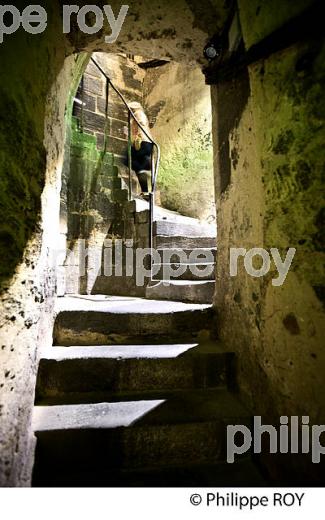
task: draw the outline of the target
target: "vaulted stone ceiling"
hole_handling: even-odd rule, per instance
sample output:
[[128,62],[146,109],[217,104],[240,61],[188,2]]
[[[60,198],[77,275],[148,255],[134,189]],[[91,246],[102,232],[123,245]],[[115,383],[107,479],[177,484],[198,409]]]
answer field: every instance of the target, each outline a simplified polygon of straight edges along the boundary
[[[67,36],[74,51],[99,51],[110,52],[121,51],[133,54],[139,54],[146,57],[162,58],[166,57],[187,64],[204,62],[203,51],[205,45],[211,36],[220,33],[226,22],[232,5],[232,0],[142,0],[138,1],[128,1],[129,10],[116,44],[105,44],[104,37],[111,32],[108,23],[104,30],[92,36],[86,35],[79,30],[76,23],[72,23],[72,32]],[[123,2],[114,0],[109,2],[111,6],[116,17]],[[103,7],[106,2],[95,2],[99,7]],[[79,2],[79,6],[90,4],[86,2]]]

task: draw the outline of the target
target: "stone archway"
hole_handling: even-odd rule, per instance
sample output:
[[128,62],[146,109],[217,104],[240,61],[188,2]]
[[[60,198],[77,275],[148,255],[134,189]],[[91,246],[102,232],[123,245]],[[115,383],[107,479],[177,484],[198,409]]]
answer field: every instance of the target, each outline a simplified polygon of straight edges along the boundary
[[[103,44],[103,34],[92,37],[74,31],[65,38],[61,37],[62,31],[61,6],[54,2],[45,2],[49,18],[48,30],[41,36],[32,36],[20,31],[1,45],[1,111],[10,118],[1,126],[3,158],[2,219],[7,222],[0,231],[0,248],[2,257],[7,259],[2,266],[2,347],[4,381],[1,385],[1,455],[0,480],[2,485],[23,485],[29,483],[33,442],[29,428],[35,382],[35,373],[40,347],[50,342],[52,323],[53,299],[55,292],[55,275],[50,263],[50,253],[58,236],[60,175],[62,170],[65,114],[71,88],[81,76],[83,61],[88,58],[77,54],[102,50],[136,52],[155,57],[164,56],[189,64],[202,62],[202,50],[209,37],[222,28],[228,11],[222,4],[205,0],[199,7],[193,2],[183,0],[165,2],[130,2],[130,11],[118,42],[110,46]],[[112,2],[113,11],[118,9],[119,2]]]
[[[323,385],[324,357],[321,341],[323,336],[321,227],[323,219],[320,203],[323,144],[323,127],[319,98],[324,80],[324,49],[315,13],[312,25],[315,35],[305,34],[306,25],[304,16],[296,40],[260,55],[248,69],[251,88],[248,103],[227,131],[226,139],[230,139],[228,173],[218,211],[227,225],[221,238],[225,256],[219,266],[219,325],[222,338],[230,345],[235,345],[240,357],[240,383],[251,402],[273,417],[287,414],[302,415],[308,410],[311,420],[323,422],[324,413]],[[21,30],[1,44],[0,108],[5,117],[1,122],[1,217],[0,242],[2,290],[0,412],[1,416],[0,451],[0,481],[2,485],[25,485],[30,482],[33,442],[29,426],[35,385],[35,375],[40,347],[49,342],[52,325],[55,278],[48,261],[58,216],[59,178],[63,160],[64,116],[71,83],[78,68],[76,53],[104,50],[103,34],[89,37],[74,31],[66,38],[62,37],[61,2],[47,1],[50,26],[42,36],[29,36]],[[115,48],[127,52],[140,51],[149,56],[168,56],[187,63],[201,62],[203,48],[209,38],[223,29],[228,10],[215,0],[164,2],[146,0],[130,5],[130,17]],[[259,240],[267,247],[286,247],[294,245],[299,249],[299,265],[288,275],[288,284],[276,291],[267,277],[255,286],[242,270],[234,285],[227,272],[227,249],[233,245],[250,247],[259,245]],[[245,50],[257,44],[262,51],[266,37],[278,38],[276,30],[297,19],[312,2],[254,1],[237,0]],[[228,116],[225,110],[215,118]],[[214,87],[215,100],[219,90]]]

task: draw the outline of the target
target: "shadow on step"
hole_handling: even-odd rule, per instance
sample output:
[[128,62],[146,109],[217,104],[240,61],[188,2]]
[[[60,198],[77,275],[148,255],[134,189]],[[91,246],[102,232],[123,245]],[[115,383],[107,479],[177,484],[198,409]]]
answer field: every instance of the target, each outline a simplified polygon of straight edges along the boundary
[[238,424],[250,426],[251,419],[247,411],[234,396],[224,389],[199,392],[184,392],[165,400],[142,401],[63,406],[39,407],[35,425],[37,444],[33,486],[63,485],[68,486],[114,486],[159,485],[163,486],[208,485],[260,485],[265,484],[250,460],[238,459],[241,466],[226,463],[226,424]]

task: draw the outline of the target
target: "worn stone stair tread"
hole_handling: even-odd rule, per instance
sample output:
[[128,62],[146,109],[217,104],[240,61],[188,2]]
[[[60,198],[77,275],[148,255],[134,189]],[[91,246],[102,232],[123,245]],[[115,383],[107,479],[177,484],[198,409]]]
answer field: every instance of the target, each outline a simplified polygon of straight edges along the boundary
[[164,263],[165,262],[159,263],[154,263],[153,266],[164,266],[177,267],[186,266],[190,265],[192,267],[196,267],[198,266],[204,268],[204,266],[210,266],[215,265],[215,262],[193,262],[190,264],[187,262],[176,262],[172,261],[174,262],[170,262]]
[[176,263],[154,264],[153,267],[153,273],[154,279],[159,279],[163,280],[167,275],[170,280],[200,281],[212,281],[215,283],[215,262],[208,262],[210,263],[191,264],[191,265],[184,263]]
[[[163,222],[174,223],[184,225],[190,225],[198,227],[212,229],[213,236],[216,236],[215,227],[213,224],[207,224],[206,222],[202,222],[198,219],[191,217],[186,216],[174,211],[166,209],[160,206],[155,205],[154,210],[154,223],[159,222]],[[149,203],[140,197],[134,197],[134,199],[128,203],[130,210],[137,212],[149,210]]]
[[168,301],[173,300],[173,301],[177,300],[183,302],[192,302],[204,304],[212,304],[215,288],[215,282],[211,280],[163,280],[153,279],[152,284],[146,287],[146,297],[149,299],[155,299],[158,301],[164,300]]
[[49,399],[54,404],[65,403],[64,398],[68,398],[66,403],[77,402],[100,402],[100,395],[105,402],[113,396],[115,401],[114,391],[120,395],[145,392],[149,392],[153,395],[170,391],[225,387],[229,381],[229,374],[233,358],[233,353],[220,351],[216,349],[210,351],[195,344],[177,345],[139,345],[68,347],[53,347],[42,355],[39,367],[36,390],[36,403]]
[[161,235],[159,234],[154,237],[154,244],[156,249],[199,249],[216,248],[216,237],[205,237],[199,236],[195,237],[191,236],[171,235]]
[[[75,405],[92,404],[108,402],[112,403],[119,402],[125,402],[145,400],[148,401],[174,399],[179,395],[183,395],[184,389],[167,389],[162,390],[141,390],[137,391],[133,390],[124,391],[103,391],[81,392],[64,392],[53,395],[37,396],[34,404],[41,407],[59,405]],[[223,385],[212,386],[207,389],[210,391],[214,391],[226,387]],[[195,391],[202,391],[199,389]]]
[[[78,345],[100,345],[130,343],[142,344],[144,342],[174,343],[180,341],[176,338],[182,338],[182,342],[192,342],[202,330],[211,329],[215,314],[214,308],[210,305],[194,304],[187,304],[183,302],[160,301],[137,298],[127,298],[113,299],[103,296],[95,297],[61,298],[57,306],[54,330],[54,344],[63,346]],[[166,341],[165,337],[175,338],[171,341]]]
[[173,221],[167,220],[163,220],[154,222],[154,234],[168,237],[179,236],[191,238],[201,238],[205,237],[214,238],[216,237],[216,233],[215,226],[200,224],[200,222],[188,223],[178,222],[177,220]]
[[195,348],[198,344],[194,343],[192,344],[169,344],[163,345],[157,344],[151,345],[147,344],[143,345],[119,345],[81,346],[75,346],[65,347],[55,346],[43,352],[41,356],[41,360],[53,360],[60,361],[69,359],[158,359],[165,359],[175,358]]
[[149,203],[146,201],[138,197],[139,198],[134,198],[133,200],[128,202],[128,208],[130,212],[139,212],[149,210]]
[[35,406],[33,417],[33,429],[35,433],[49,431],[65,430],[102,429],[109,429],[149,426],[162,426],[203,422],[218,422],[225,423],[229,420],[239,420],[247,423],[249,416],[248,412],[235,396],[228,391],[223,389],[207,390],[181,393],[174,397],[167,400],[145,400],[75,405]]
[[108,358],[111,359],[169,359],[184,355],[198,355],[205,354],[218,355],[231,352],[223,347],[221,343],[212,342],[170,344],[118,345],[80,346],[53,346],[42,351],[40,360],[56,360],[58,361],[68,359],[98,359]]
[[70,295],[67,297],[57,298],[55,310],[55,314],[66,312],[85,312],[90,311],[114,314],[160,314],[181,313],[185,311],[197,311],[211,309],[213,305],[180,302],[174,301],[161,301],[145,299],[133,297],[116,297],[108,295],[94,295],[90,296]]
[[[181,258],[183,258],[185,253],[187,258],[186,262],[188,265],[197,264],[204,264],[209,263],[207,260],[207,254],[209,259],[213,259],[214,263],[216,263],[217,248],[193,248],[189,249],[175,248],[160,248],[156,250],[162,259],[159,265],[162,264],[164,259],[168,259],[168,263],[177,264]],[[195,252],[195,256],[191,257]]]
[[40,481],[34,480],[34,486],[68,487],[72,485],[80,487],[92,487],[96,486],[115,487],[227,487],[265,487],[267,483],[250,457],[244,457],[239,459],[233,464],[222,462],[211,464],[191,464],[158,468],[150,468],[107,471],[98,472],[98,470],[82,472],[82,469],[75,473],[62,472],[58,473],[51,471]]
[[166,248],[162,247],[157,249],[158,252],[163,251],[169,251],[171,250],[177,252],[177,251],[182,252],[186,252],[184,253],[189,254],[192,252],[197,252],[195,253],[201,252],[202,254],[207,253],[211,253],[209,252],[216,253],[217,251],[217,246],[213,247],[200,247],[192,248],[185,250],[181,248],[176,247],[174,248]]
[[204,221],[203,222],[196,218],[187,216],[175,211],[164,208],[160,206],[155,205],[154,216],[154,221],[161,221],[161,220],[174,222],[178,222],[190,224],[203,225],[211,225]]

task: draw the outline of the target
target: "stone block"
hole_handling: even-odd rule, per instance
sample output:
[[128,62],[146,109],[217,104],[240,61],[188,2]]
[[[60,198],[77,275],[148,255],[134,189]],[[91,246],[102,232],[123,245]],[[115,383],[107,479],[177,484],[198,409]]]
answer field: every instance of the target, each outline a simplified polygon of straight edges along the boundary
[[105,129],[106,121],[105,117],[99,114],[97,114],[89,110],[83,110],[83,114],[80,108],[75,110],[76,115],[81,119],[83,116],[83,128],[89,132],[101,132],[103,133]]
[[[91,95],[81,90],[77,92],[76,97],[85,104],[84,109],[87,110],[94,112],[96,111],[96,96]],[[80,117],[81,110],[81,106],[77,103],[75,103],[73,113],[74,116]]]
[[94,77],[98,79],[103,79],[103,76],[99,69],[98,69],[92,61],[89,61],[89,63],[87,66],[85,73],[85,75],[89,76],[89,75]]
[[74,347],[74,352],[70,353],[63,347],[56,347],[53,353],[49,354],[41,359],[37,384],[37,400],[59,394],[63,395],[76,392],[80,395],[84,395],[94,390],[110,392],[119,391],[157,391],[188,390],[220,387],[226,384],[228,367],[233,353],[220,352],[212,353],[202,353],[198,347],[183,345],[161,345],[125,346]]
[[104,84],[102,80],[103,79],[96,78],[86,75],[84,75],[83,80],[83,88],[85,92],[91,93],[100,96],[103,94],[104,90]]
[[125,140],[125,136],[124,132],[125,122],[114,119],[110,119],[109,122],[109,134],[110,136],[119,138]]
[[[127,141],[123,139],[116,138],[111,136],[109,136],[107,140],[107,146],[106,151],[117,155],[123,157],[126,155],[127,151]],[[97,142],[97,146],[99,150],[103,150],[104,148],[104,136],[101,132],[96,134]]]
[[149,225],[147,224],[138,224],[137,227],[137,237],[142,238],[147,238],[149,235]]
[[145,224],[149,222],[149,211],[144,211],[135,214],[136,222],[138,224]]
[[[109,97],[108,110],[108,115],[113,118],[116,119],[120,120],[124,122],[124,124],[127,124],[128,118],[128,114],[127,110],[125,106],[122,102],[113,103]],[[106,101],[105,97],[97,97],[97,110],[104,115],[106,110]]]

